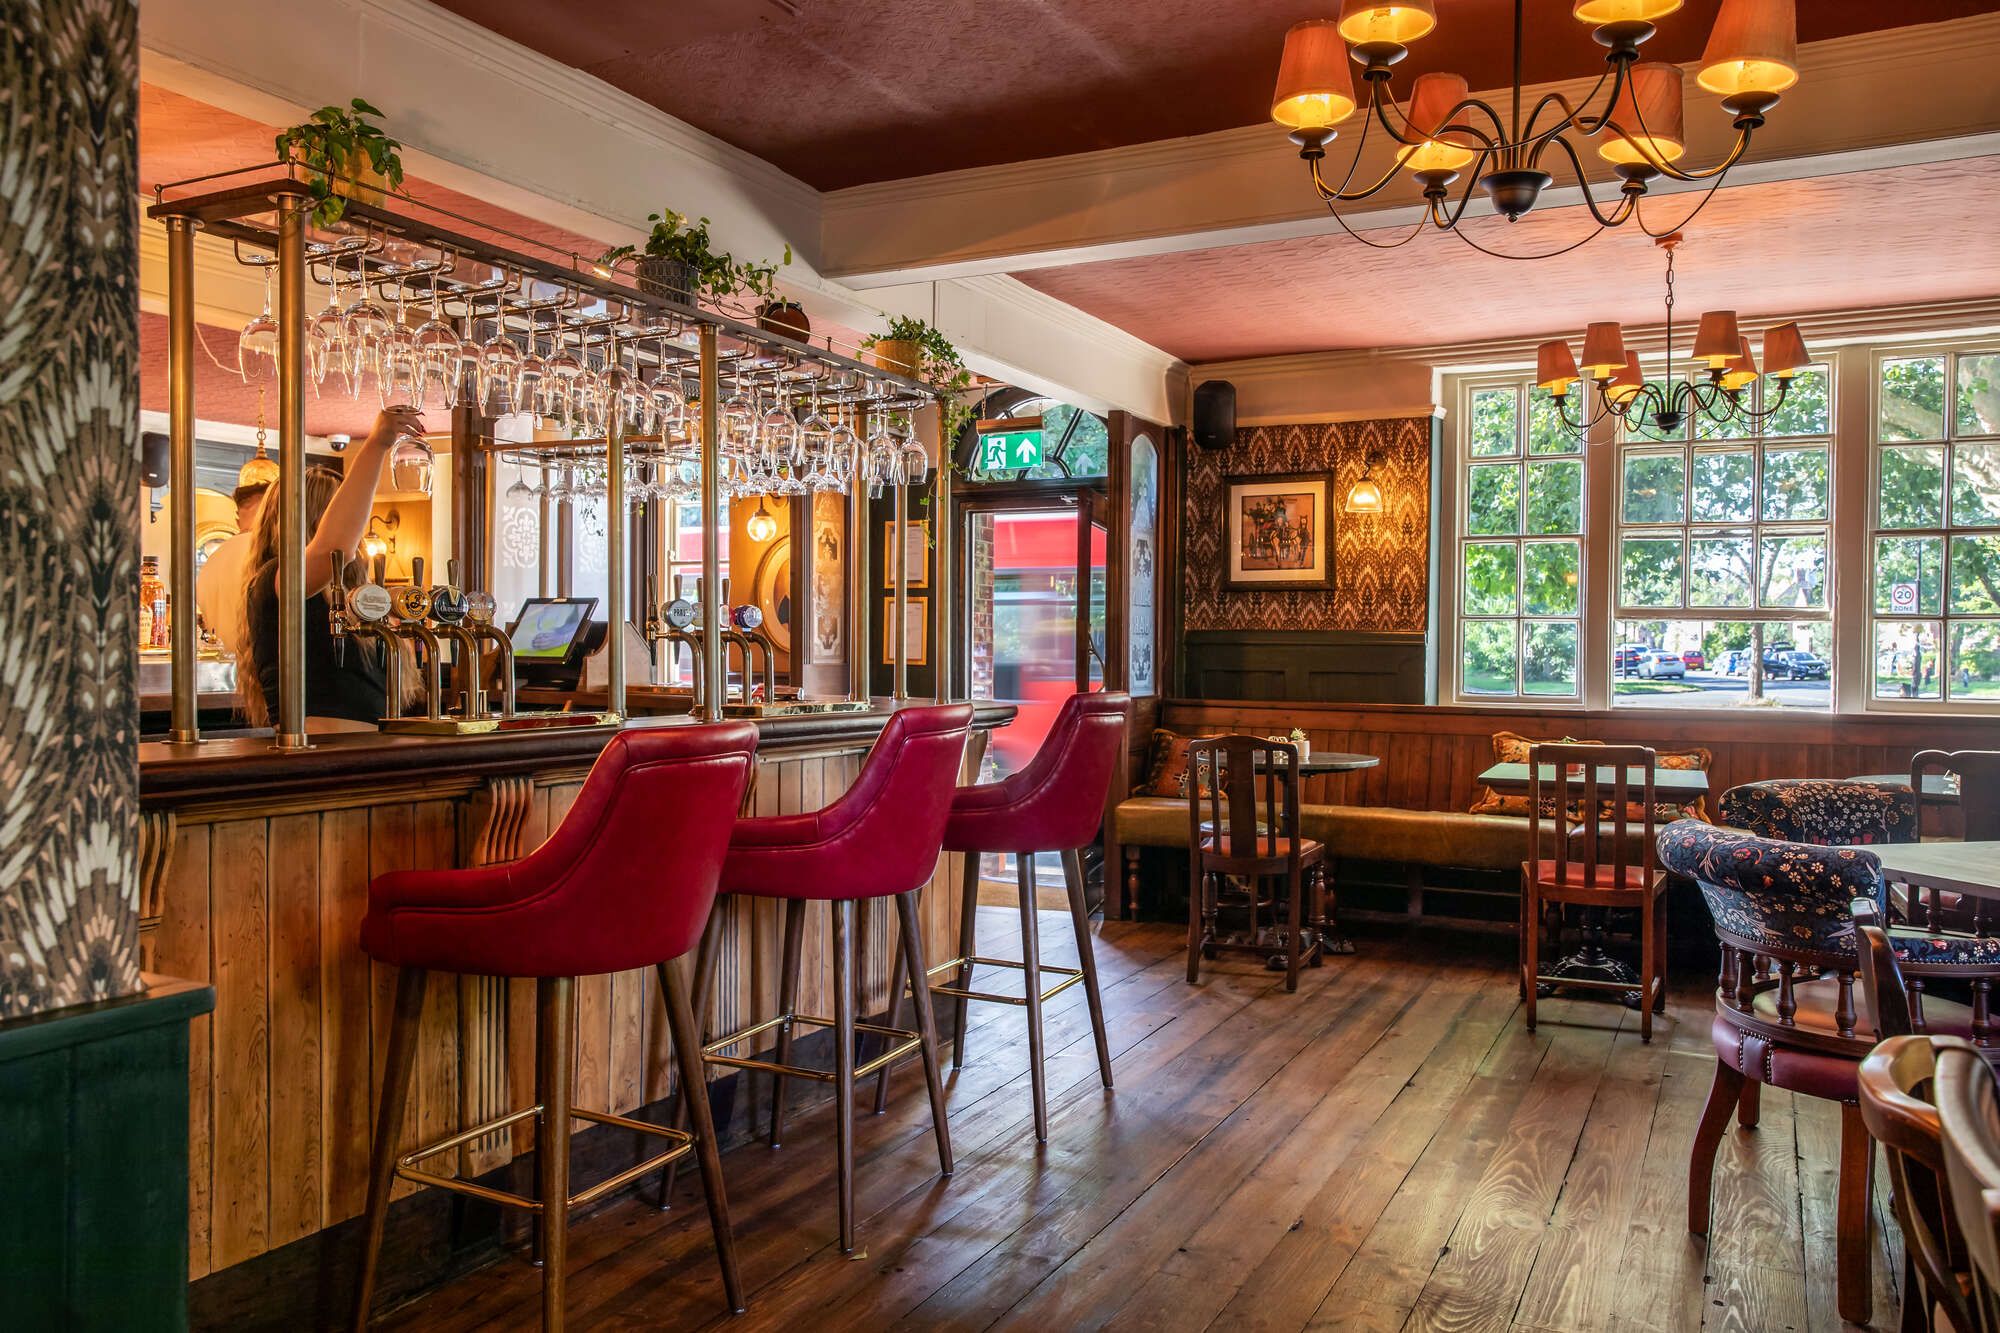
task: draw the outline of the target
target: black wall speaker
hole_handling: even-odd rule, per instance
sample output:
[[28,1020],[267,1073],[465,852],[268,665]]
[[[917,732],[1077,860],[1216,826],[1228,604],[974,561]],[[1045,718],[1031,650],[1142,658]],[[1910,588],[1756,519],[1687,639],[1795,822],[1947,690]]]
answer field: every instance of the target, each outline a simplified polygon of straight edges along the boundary
[[163,433],[150,431],[142,433],[141,442],[142,470],[142,484],[149,487],[162,487],[168,484],[170,445],[169,436]]
[[1212,449],[1226,448],[1233,444],[1236,427],[1236,396],[1233,383],[1226,381],[1206,381],[1194,389],[1192,435],[1198,447]]

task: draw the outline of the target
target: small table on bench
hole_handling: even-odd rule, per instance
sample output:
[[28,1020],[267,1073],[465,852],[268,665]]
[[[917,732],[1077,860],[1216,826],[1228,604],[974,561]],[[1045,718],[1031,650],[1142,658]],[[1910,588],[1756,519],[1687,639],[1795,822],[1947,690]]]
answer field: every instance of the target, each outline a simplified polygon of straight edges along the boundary
[[[1587,909],[1581,947],[1556,963],[1546,975],[1631,983],[1635,989],[1625,995],[1628,1007],[1635,1007],[1640,994],[1638,973],[1622,961],[1611,957],[1602,947],[1602,909]],[[1701,770],[1654,769],[1655,799],[1679,805],[1706,796],[1710,789],[1707,774]],[[1526,796],[1532,791],[1528,763],[1498,763],[1481,773],[1478,780],[1496,792]],[[1615,792],[1618,774],[1608,766],[1598,766],[1596,773],[1601,800]],[[1643,790],[1643,772],[1628,769],[1628,796],[1633,789]],[[1541,765],[1543,782],[1555,781],[1554,765]],[[1555,986],[1544,984],[1543,992],[1553,992]]]

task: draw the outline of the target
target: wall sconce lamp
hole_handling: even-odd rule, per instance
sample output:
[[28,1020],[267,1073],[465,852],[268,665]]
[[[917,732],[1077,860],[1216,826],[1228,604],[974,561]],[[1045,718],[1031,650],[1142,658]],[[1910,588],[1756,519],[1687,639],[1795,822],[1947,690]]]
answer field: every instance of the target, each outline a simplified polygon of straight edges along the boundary
[[1383,498],[1380,486],[1372,477],[1372,468],[1379,459],[1379,455],[1372,451],[1364,458],[1364,469],[1361,476],[1349,490],[1344,507],[1346,512],[1360,514],[1379,514],[1383,508]]
[[363,551],[371,563],[395,552],[396,542],[394,534],[401,524],[398,510],[392,509],[385,515],[371,515],[362,543]]

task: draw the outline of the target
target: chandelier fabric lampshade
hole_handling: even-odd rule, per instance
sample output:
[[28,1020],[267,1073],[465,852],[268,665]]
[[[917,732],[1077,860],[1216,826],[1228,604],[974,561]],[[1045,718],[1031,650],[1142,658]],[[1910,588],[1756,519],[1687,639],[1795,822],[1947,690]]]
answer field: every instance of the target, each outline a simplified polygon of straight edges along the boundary
[[1577,366],[1567,340],[1552,340],[1541,343],[1537,350],[1537,369],[1536,382],[1539,387],[1558,397],[1566,395],[1579,378]]
[[1776,378],[1791,378],[1811,364],[1801,330],[1797,322],[1789,322],[1769,329],[1764,336],[1764,366],[1766,374]]
[[1597,26],[1618,22],[1651,22],[1679,10],[1685,0],[1574,0],[1573,15],[1580,21]]
[[1633,65],[1608,114],[1610,124],[1601,134],[1598,152],[1606,161],[1633,164],[1673,162],[1685,154],[1683,102],[1683,72],[1679,66],[1668,62],[1644,62]]
[[1645,387],[1645,377],[1637,352],[1629,353],[1625,362],[1612,377],[1605,393],[1614,402],[1622,402],[1635,396]]
[[1696,81],[1702,88],[1726,97],[1744,94],[1779,94],[1798,81],[1796,0],[1724,0],[1711,32]]
[[1735,311],[1707,311],[1701,318],[1692,354],[1695,360],[1704,362],[1711,369],[1722,368],[1738,356],[1742,340]]
[[1623,342],[1621,325],[1614,321],[1591,322],[1587,328],[1583,347],[1582,368],[1591,379],[1601,381],[1611,379],[1628,361]]
[[1381,43],[1405,45],[1429,33],[1435,28],[1437,20],[1434,0],[1344,0],[1338,24],[1338,33],[1352,44]]
[[1420,76],[1414,81],[1408,115],[1411,133],[1425,135],[1425,143],[1401,149],[1399,155],[1402,165],[1413,171],[1457,171],[1477,157],[1474,140],[1462,133],[1440,135],[1442,128],[1451,122],[1452,114],[1469,95],[1469,84],[1462,76],[1445,72],[1432,72]]
[[1737,392],[1754,382],[1759,374],[1749,338],[1745,336],[1739,338],[1739,349],[1737,355],[1724,366],[1720,384],[1726,391]]
[[1337,24],[1327,20],[1310,20],[1294,25],[1287,33],[1270,115],[1274,121],[1290,129],[1324,130],[1347,120],[1356,110],[1351,61]]

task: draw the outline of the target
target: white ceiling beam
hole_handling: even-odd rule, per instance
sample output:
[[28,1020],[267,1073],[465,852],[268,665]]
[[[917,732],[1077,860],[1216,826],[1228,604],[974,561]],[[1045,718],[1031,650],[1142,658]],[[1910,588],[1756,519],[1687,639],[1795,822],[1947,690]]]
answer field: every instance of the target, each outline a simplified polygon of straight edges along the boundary
[[[1307,180],[1306,169],[1278,126],[1263,124],[1194,137],[854,187],[825,195],[821,270],[850,287],[944,279],[1327,234],[1339,230]],[[1728,175],[1729,186],[1978,156],[2000,151],[2000,104],[1990,72],[2000,61],[2000,12],[1807,44],[1800,51],[1801,79],[1757,133],[1750,156]],[[1718,161],[1735,138],[1726,112],[1689,77],[1687,84],[1688,163]],[[1406,176],[1365,204],[1343,206],[1343,215],[1356,230],[1407,227],[1421,214],[1421,196]],[[1372,181],[1388,169],[1392,151],[1377,126],[1355,180]],[[1357,118],[1330,147],[1325,169],[1335,180],[1345,169],[1361,125]],[[1616,199],[1616,181],[1593,151],[1588,162],[1600,199]],[[1557,90],[1576,100],[1592,89],[1595,77],[1530,88],[1530,97]],[[1543,208],[1581,203],[1581,192],[1572,183],[1545,194]],[[1697,187],[1661,180],[1652,189],[1661,195]],[[1551,171],[1559,181],[1572,180],[1566,159]],[[1509,93],[1490,90],[1482,95],[1499,104]],[[1469,211],[1491,212],[1481,198]]]

